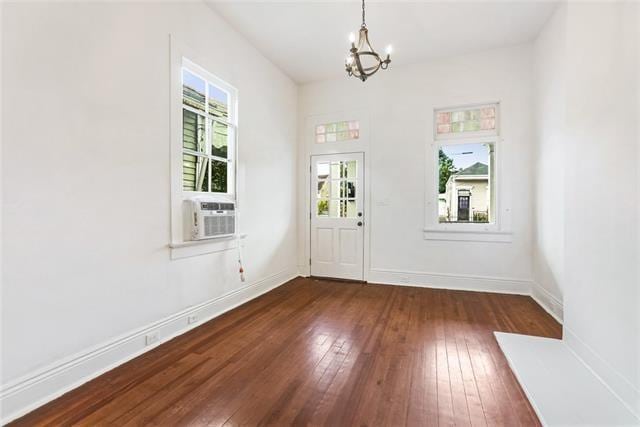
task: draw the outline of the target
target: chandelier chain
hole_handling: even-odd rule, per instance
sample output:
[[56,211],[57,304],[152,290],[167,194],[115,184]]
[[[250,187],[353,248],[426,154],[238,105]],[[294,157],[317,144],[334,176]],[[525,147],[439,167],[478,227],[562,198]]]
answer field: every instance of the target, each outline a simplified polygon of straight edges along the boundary
[[366,27],[365,18],[365,0],[362,0],[362,23],[361,27]]

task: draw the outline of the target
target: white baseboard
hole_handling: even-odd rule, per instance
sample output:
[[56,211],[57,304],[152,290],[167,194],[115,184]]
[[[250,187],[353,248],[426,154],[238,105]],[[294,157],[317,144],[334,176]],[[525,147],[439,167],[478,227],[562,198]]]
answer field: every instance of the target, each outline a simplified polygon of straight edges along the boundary
[[422,287],[485,292],[530,295],[532,287],[532,281],[523,279],[490,277],[486,276],[461,275],[438,273],[394,270],[390,269],[372,268],[369,273],[368,282],[375,283]]
[[[297,267],[292,267],[220,297],[205,302],[174,314],[144,327],[128,333],[93,348],[89,349],[10,382],[0,389],[0,424],[5,424],[23,415],[104,373],[195,327],[269,291],[298,276]],[[152,345],[146,345],[145,336],[156,331],[161,339]],[[197,315],[198,322],[188,324],[188,316]]]
[[627,408],[638,420],[640,425],[640,391],[626,378],[601,357],[588,345],[583,341],[569,328],[565,325],[563,329],[563,340],[571,350],[584,364]]
[[536,282],[532,282],[532,290],[531,295],[534,300],[557,321],[561,324],[563,324],[563,303],[539,284]]

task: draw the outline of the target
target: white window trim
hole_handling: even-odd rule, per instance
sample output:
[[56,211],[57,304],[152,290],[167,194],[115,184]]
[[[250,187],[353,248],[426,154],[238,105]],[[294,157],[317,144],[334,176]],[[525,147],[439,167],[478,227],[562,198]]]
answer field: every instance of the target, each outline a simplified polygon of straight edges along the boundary
[[[426,209],[426,224],[423,230],[424,239],[431,240],[494,242],[508,243],[512,241],[512,233],[502,228],[501,189],[501,163],[502,139],[500,135],[500,105],[498,101],[478,104],[472,104],[450,108],[438,108],[433,110],[433,134],[428,157],[428,161],[432,166],[433,174],[427,174]],[[444,146],[468,144],[471,143],[489,143],[494,145],[494,175],[493,190],[495,194],[493,222],[489,223],[439,223],[439,195],[438,191],[439,175],[439,149]],[[437,113],[443,111],[459,111],[496,105],[496,130],[441,135],[437,135]]]
[[[183,218],[184,200],[192,197],[203,196],[221,201],[232,201],[236,203],[236,210],[238,210],[237,183],[238,159],[238,90],[194,62],[199,60],[198,55],[178,43],[171,36],[171,81],[170,100],[171,110],[170,117],[171,123],[170,142],[171,194],[171,232],[170,241],[168,245],[171,249],[171,258],[175,259],[232,249],[236,247],[236,241],[240,238],[245,239],[245,235],[217,238],[204,241],[191,241],[184,238],[184,223]],[[232,126],[233,140],[229,151],[231,158],[227,181],[227,193],[184,191],[183,186],[182,159],[183,152],[182,131],[183,121],[182,82],[182,70],[184,66],[191,72],[226,92],[229,96],[229,117],[225,120],[219,117],[214,119]],[[240,219],[236,218],[238,231]]]

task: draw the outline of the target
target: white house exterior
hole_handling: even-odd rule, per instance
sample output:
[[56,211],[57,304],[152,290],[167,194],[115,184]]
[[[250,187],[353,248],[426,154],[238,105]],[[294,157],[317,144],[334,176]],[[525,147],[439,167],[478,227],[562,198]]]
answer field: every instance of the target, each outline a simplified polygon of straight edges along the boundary
[[491,206],[491,195],[489,181],[489,166],[478,162],[450,176],[447,182],[445,193],[439,195],[439,212],[440,222],[489,222],[489,206]]

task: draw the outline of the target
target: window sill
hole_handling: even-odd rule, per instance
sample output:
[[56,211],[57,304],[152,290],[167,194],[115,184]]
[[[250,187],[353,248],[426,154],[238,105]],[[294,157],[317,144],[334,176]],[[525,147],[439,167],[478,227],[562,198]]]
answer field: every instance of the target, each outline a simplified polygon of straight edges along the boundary
[[233,250],[237,248],[238,238],[243,240],[247,237],[247,233],[238,235],[194,241],[190,241],[173,243],[168,244],[171,254],[171,260],[179,259],[202,255],[205,254]]
[[425,228],[423,231],[424,240],[456,241],[473,242],[484,242],[507,243],[511,243],[513,235],[511,232],[479,229],[475,230],[467,229],[462,230],[435,228]]

